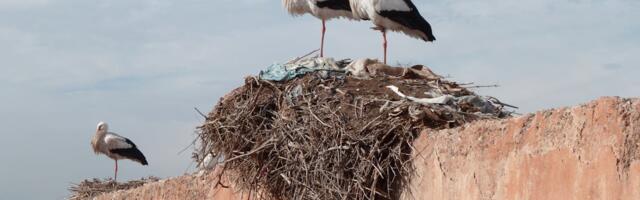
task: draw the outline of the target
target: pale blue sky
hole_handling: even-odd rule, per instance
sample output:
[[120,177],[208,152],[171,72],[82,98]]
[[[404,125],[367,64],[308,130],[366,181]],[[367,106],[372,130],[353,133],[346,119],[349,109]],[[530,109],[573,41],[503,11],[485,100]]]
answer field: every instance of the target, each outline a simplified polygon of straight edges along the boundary
[[[267,65],[301,55],[319,46],[320,21],[308,16],[293,18],[284,12],[278,0],[187,0],[179,1],[157,0],[0,0],[0,137],[0,199],[61,199],[66,197],[68,184],[88,178],[113,176],[113,161],[103,156],[95,156],[88,145],[97,123],[102,120],[109,122],[112,130],[133,139],[148,158],[150,164],[147,168],[128,161],[121,162],[120,180],[132,179],[150,175],[165,177],[181,175],[189,167],[191,150],[181,154],[176,154],[194,139],[194,129],[202,120],[191,108],[197,107],[206,112],[210,110],[224,93],[241,84],[244,76],[256,74]],[[482,89],[479,93],[496,96],[509,103],[520,106],[524,112],[583,103],[599,96],[640,96],[640,36],[640,2],[635,0],[522,0],[518,1],[490,0],[413,0],[433,26],[437,41],[431,45],[399,34],[391,34],[389,40],[390,62],[395,63],[428,65],[438,73],[451,76],[453,80],[481,84],[501,84],[500,88]],[[338,58],[378,57],[382,55],[380,34],[368,29],[371,25],[366,22],[332,21],[328,25],[326,55]]]

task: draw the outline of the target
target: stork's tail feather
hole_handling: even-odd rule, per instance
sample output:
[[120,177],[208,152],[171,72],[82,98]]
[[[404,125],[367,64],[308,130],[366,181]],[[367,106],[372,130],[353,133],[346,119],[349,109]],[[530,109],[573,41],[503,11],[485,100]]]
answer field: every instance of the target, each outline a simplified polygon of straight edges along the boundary
[[126,158],[140,163],[143,165],[148,165],[148,163],[145,156],[144,156],[142,152],[135,147],[131,148],[123,149],[115,149],[111,150],[111,152],[119,155]]

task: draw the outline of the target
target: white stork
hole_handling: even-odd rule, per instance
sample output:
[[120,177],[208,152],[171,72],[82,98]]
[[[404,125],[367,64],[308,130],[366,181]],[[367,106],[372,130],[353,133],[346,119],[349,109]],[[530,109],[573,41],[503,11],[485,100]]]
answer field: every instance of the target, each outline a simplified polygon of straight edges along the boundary
[[132,141],[113,132],[108,132],[108,125],[104,122],[99,122],[97,126],[97,130],[92,140],[91,144],[95,153],[98,154],[102,153],[111,158],[115,160],[115,169],[114,182],[117,178],[118,164],[118,160],[123,159],[129,159],[142,164],[143,165],[148,165],[145,157]]
[[435,40],[430,24],[423,18],[414,4],[409,0],[350,0],[350,4],[355,18],[370,19],[375,26],[377,26],[372,29],[381,31],[383,35],[384,61],[386,65],[387,59],[387,44],[386,31],[389,30],[403,33],[415,38],[421,39],[427,42],[431,42]]
[[302,15],[308,13],[322,20],[321,40],[320,57],[324,57],[324,41],[326,29],[326,21],[332,19],[337,18],[341,18],[354,19],[352,9],[351,11],[349,0],[281,0],[284,6],[290,14],[295,16]]

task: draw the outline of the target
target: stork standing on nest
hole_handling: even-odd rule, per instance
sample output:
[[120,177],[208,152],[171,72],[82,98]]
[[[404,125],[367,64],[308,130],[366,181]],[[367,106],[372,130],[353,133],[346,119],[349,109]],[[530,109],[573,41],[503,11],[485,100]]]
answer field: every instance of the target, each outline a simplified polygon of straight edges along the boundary
[[415,5],[409,0],[350,0],[350,8],[351,6],[355,18],[370,19],[376,27],[371,29],[382,31],[383,36],[384,62],[387,63],[387,42],[386,31],[389,30],[403,33],[411,37],[421,39],[427,42],[431,42],[435,40],[431,26],[421,15]]
[[108,132],[108,125],[104,122],[100,122],[97,126],[97,130],[92,140],[91,144],[93,149],[96,154],[104,154],[114,160],[115,160],[115,165],[114,182],[117,178],[118,166],[118,160],[123,159],[128,159],[137,162],[141,163],[143,165],[148,165],[145,157],[132,141],[113,132]]
[[321,39],[320,57],[324,57],[324,41],[326,29],[326,21],[331,19],[338,18],[345,18],[354,20],[357,19],[353,17],[353,13],[350,6],[349,0],[281,0],[284,6],[290,14],[295,16],[302,15],[308,13],[322,20]]

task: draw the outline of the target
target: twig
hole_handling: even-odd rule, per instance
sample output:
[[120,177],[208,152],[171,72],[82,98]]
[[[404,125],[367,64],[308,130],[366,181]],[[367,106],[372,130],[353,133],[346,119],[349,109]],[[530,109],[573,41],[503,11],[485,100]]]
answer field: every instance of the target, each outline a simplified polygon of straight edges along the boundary
[[208,120],[208,117],[201,112],[198,108],[194,107],[195,110],[206,120]]
[[271,140],[267,140],[269,141],[266,141],[260,146],[259,147],[254,149],[247,153],[231,158],[224,161],[223,164],[229,163],[230,162],[247,156],[255,153],[266,147]]
[[[327,127],[331,128],[333,127],[329,125],[324,122],[312,111],[310,106],[312,105],[310,101],[304,96],[306,95],[302,95],[304,100],[307,102],[307,106],[306,107],[310,114],[318,121],[323,125]],[[303,85],[304,87],[304,84]]]
[[195,145],[195,142],[196,144],[198,138],[195,138],[189,145],[178,152],[177,155],[179,155],[183,153],[185,151],[190,147],[194,145]]
[[489,96],[490,99],[495,101],[495,103],[505,106],[510,107],[515,109],[519,109],[518,107],[504,103],[497,99],[497,98]]
[[216,184],[217,187],[219,185],[224,188],[229,188],[229,186],[223,184],[222,181],[222,177],[224,173],[226,170],[226,165],[223,165],[221,172],[219,173],[217,179],[218,177],[218,180]]
[[296,58],[292,60],[291,60],[288,62],[286,63],[293,63],[297,62],[302,59],[310,55],[319,51],[321,49],[318,49],[314,50],[302,56]]
[[376,187],[378,177],[378,173],[374,173],[374,177],[370,188],[371,192],[370,193],[370,199],[373,200],[375,199]]
[[485,85],[469,86],[465,88],[493,88],[500,87],[499,85],[495,84],[493,85]]

